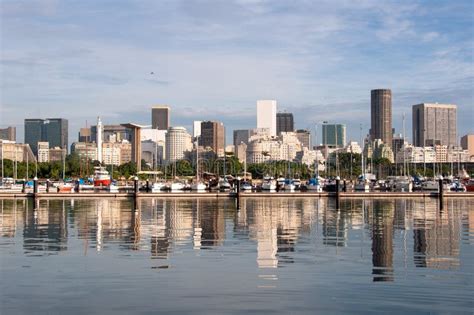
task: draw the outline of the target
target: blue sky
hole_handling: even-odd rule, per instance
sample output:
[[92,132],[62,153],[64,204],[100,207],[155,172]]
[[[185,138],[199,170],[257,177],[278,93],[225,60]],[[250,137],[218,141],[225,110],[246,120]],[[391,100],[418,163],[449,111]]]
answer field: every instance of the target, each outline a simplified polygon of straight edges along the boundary
[[79,127],[94,123],[99,114],[105,123],[133,122],[151,124],[150,107],[155,104],[169,104],[172,108],[172,125],[185,125],[191,132],[192,120],[216,119],[225,122],[228,141],[233,129],[253,128],[256,123],[256,99],[277,99],[279,110],[294,112],[297,128],[314,128],[315,124],[325,121],[347,124],[348,139],[359,140],[361,123],[366,134],[370,126],[370,90],[376,88],[391,88],[393,96],[393,126],[402,133],[402,115],[406,112],[406,134],[411,139],[411,105],[423,102],[458,104],[458,131],[460,135],[474,132],[474,72],[473,63],[474,41],[474,1],[276,1],[254,0],[200,1],[106,1],[2,0],[1,4],[0,55],[1,67],[0,126],[17,125],[19,141],[23,140],[23,118],[62,117],[70,119],[70,142],[75,140]]

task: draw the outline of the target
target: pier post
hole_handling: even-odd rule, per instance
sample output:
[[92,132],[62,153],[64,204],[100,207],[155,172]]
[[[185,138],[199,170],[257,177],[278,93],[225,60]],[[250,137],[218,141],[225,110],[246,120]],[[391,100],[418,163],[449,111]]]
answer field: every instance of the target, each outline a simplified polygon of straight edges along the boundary
[[37,196],[38,192],[38,178],[36,177],[34,177],[33,182],[33,192],[35,197]]
[[241,178],[239,177],[237,177],[236,184],[237,185],[236,188],[237,207],[237,209],[240,209],[240,190],[241,186],[240,188]]
[[23,179],[22,186],[22,193],[25,193],[26,191],[26,179]]
[[344,180],[343,183],[343,192],[347,192],[347,187],[346,180]]
[[146,182],[146,192],[148,193],[150,190],[149,179],[147,179]]
[[52,183],[49,181],[49,177],[47,180],[46,178],[46,192],[49,193],[49,185]]
[[443,186],[443,178],[441,175],[438,180],[438,186],[439,184],[438,191],[438,197],[441,211],[443,208],[444,204],[443,199],[444,195]]
[[134,197],[137,197],[139,190],[138,182],[138,178],[136,175],[134,178]]
[[340,178],[338,175],[336,178],[336,208],[338,209],[340,208],[339,204],[340,198]]
[[80,191],[80,181],[78,180],[76,180],[76,185],[75,190],[78,194]]

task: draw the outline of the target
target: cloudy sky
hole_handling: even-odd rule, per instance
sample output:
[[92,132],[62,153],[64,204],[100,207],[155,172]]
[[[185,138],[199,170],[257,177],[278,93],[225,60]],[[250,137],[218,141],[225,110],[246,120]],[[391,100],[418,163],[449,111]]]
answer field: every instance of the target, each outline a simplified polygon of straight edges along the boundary
[[376,88],[391,88],[393,96],[393,121],[397,132],[402,132],[402,115],[406,112],[406,133],[411,139],[411,105],[423,102],[453,103],[458,105],[458,131],[460,135],[474,132],[474,71],[473,64],[474,42],[474,4],[473,0],[461,1],[304,1],[227,0],[223,1],[141,1],[101,0],[64,1],[44,0],[39,1],[1,0],[0,58],[1,64],[0,126],[17,125],[19,141],[23,141],[23,118],[65,117],[70,121],[70,142],[76,139],[78,129],[87,123],[92,125],[99,114],[106,124],[132,121],[150,125],[152,104],[169,104],[172,108],[172,125],[185,125],[191,132],[192,120],[216,119],[225,122],[229,140],[233,129],[253,128],[256,123],[256,99],[276,99],[280,110],[294,113],[297,127],[314,129],[316,124],[326,121],[348,124],[348,139],[359,140],[361,123],[365,134],[370,126],[370,90]]

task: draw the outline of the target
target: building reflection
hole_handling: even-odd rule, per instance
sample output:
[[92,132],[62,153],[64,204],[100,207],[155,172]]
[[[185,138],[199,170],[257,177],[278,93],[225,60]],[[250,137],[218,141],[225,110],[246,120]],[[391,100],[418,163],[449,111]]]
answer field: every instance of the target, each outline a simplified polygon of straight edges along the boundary
[[468,209],[463,207],[468,205],[458,204],[457,206],[454,202],[463,202],[463,200],[452,200],[454,206],[449,210],[439,210],[437,200],[427,200],[427,201],[413,205],[413,239],[414,243],[413,254],[414,263],[416,267],[424,267],[438,269],[449,269],[458,268],[460,264],[459,260],[461,227],[459,222],[462,222],[462,211],[452,211],[452,209]]
[[393,281],[393,227],[395,207],[395,201],[391,200],[379,200],[377,199],[372,201],[372,260],[373,268],[372,272],[373,276],[373,281]]
[[126,199],[104,199],[86,200],[39,200],[34,206],[32,200],[0,200],[0,236],[4,239],[19,238],[24,250],[28,254],[48,255],[67,250],[71,238],[83,241],[84,255],[115,249],[122,251],[145,251],[154,259],[166,259],[181,252],[183,247],[195,251],[211,250],[224,245],[227,237],[243,241],[249,240],[256,249],[256,267],[264,269],[273,269],[298,262],[298,247],[306,249],[321,247],[334,248],[343,255],[350,252],[351,247],[360,246],[362,260],[364,249],[371,252],[373,281],[394,281],[394,256],[399,255],[405,259],[405,267],[413,254],[413,262],[416,267],[443,269],[459,268],[462,235],[474,235],[474,212],[469,209],[473,202],[465,199],[448,199],[446,210],[439,210],[437,199],[402,199],[390,200],[374,199],[370,200],[348,199],[341,202],[340,209],[336,210],[334,199],[322,198],[242,198],[239,210],[232,199],[198,199],[191,200],[178,198],[140,199],[135,203]]

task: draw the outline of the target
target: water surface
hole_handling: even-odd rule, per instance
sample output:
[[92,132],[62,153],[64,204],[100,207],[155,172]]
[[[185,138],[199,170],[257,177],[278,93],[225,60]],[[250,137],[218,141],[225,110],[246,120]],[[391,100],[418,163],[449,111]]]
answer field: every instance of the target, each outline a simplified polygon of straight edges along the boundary
[[167,198],[163,199],[144,199],[135,204],[130,200],[42,200],[35,206],[31,200],[0,200],[0,314],[47,313],[70,314],[78,313],[125,314],[129,313],[220,314],[264,313],[281,314],[413,312],[418,313],[470,313],[474,307],[474,199],[448,200],[444,210],[439,210],[436,199],[383,200],[342,200],[339,211],[331,198],[294,198],[242,199],[239,210],[232,199],[200,199],[190,200]]

